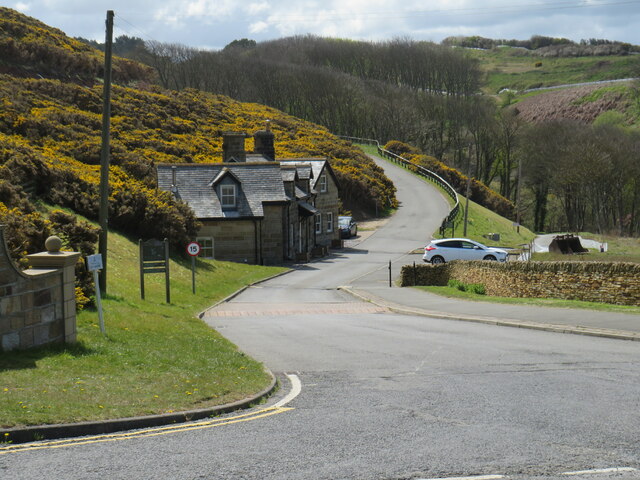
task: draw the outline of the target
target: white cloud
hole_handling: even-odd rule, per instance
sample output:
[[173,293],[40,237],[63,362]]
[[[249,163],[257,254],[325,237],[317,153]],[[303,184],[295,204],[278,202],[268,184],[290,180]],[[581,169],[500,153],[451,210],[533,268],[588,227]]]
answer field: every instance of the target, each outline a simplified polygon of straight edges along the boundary
[[269,3],[265,1],[261,2],[254,2],[249,4],[246,8],[247,14],[252,15],[257,15],[268,11],[272,8]]
[[104,38],[104,20],[106,10],[115,10],[117,33],[138,36],[148,39],[194,46],[207,45],[225,45],[235,39],[247,37],[260,41],[282,36],[307,33],[345,38],[380,40],[403,37],[440,42],[445,37],[455,35],[480,35],[485,37],[527,39],[533,35],[563,36],[575,40],[594,37],[638,43],[636,27],[640,22],[640,0],[580,0],[515,2],[511,0],[345,0],[249,0],[245,3],[233,0],[65,0],[17,0],[14,7],[73,36]]
[[249,32],[253,34],[258,34],[267,31],[269,27],[269,24],[263,21],[260,21],[250,24],[249,28]]
[[28,13],[31,8],[31,5],[23,2],[19,2],[15,4],[14,9],[24,13]]

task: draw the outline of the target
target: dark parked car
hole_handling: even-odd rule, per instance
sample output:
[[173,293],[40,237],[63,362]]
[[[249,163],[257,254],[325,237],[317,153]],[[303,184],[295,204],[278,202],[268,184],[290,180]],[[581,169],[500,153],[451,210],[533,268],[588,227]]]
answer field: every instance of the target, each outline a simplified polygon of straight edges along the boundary
[[339,219],[338,225],[340,236],[340,238],[350,238],[357,235],[357,224],[351,216],[340,216]]

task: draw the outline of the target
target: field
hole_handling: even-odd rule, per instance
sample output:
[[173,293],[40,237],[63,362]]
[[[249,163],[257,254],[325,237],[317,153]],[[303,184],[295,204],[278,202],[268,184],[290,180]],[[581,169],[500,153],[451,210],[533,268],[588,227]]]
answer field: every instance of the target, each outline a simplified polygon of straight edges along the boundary
[[637,58],[633,56],[616,56],[565,58],[541,57],[521,49],[506,47],[492,50],[468,50],[468,55],[478,60],[482,70],[486,75],[483,89],[485,93],[496,94],[505,89],[520,91],[529,89],[542,87],[634,77],[637,67]]

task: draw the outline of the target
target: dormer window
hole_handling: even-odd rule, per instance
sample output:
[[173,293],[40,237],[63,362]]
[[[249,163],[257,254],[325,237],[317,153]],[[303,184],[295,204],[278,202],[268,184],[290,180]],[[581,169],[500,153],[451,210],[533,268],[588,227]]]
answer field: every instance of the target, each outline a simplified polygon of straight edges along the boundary
[[235,208],[237,204],[236,199],[236,185],[232,184],[223,184],[219,186],[220,190],[220,199],[222,208]]

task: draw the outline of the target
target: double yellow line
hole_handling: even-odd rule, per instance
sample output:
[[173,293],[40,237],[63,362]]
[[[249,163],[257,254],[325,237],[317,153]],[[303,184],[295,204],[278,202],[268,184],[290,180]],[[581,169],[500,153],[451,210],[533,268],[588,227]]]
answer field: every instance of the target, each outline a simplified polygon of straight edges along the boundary
[[109,442],[113,442],[133,439],[173,434],[190,431],[212,428],[239,423],[252,421],[283,413],[294,409],[280,406],[272,407],[240,415],[190,423],[127,432],[57,440],[36,442],[36,443],[0,446],[0,455],[5,455],[11,453],[39,450],[60,448]]

